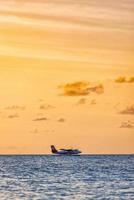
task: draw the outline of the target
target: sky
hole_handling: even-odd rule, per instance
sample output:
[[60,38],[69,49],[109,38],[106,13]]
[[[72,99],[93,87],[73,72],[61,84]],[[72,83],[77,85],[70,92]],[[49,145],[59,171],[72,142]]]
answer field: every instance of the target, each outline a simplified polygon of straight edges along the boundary
[[39,154],[50,153],[50,145],[53,144],[58,148],[77,148],[81,149],[83,153],[100,154],[109,154],[114,153],[121,154],[134,153],[134,97],[133,93],[134,87],[134,0],[121,0],[117,1],[113,0],[37,0],[0,0],[0,98],[0,154]]

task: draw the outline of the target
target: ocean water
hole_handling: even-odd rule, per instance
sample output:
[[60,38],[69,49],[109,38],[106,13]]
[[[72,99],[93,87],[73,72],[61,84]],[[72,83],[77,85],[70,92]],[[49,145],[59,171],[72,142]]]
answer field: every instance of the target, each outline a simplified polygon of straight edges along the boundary
[[113,200],[117,199],[122,200],[134,200],[134,155],[101,155],[65,156],[53,156],[47,155],[41,156],[0,156],[0,200],[11,200],[9,199],[18,200],[59,200],[65,199],[70,200],[83,200],[94,199]]

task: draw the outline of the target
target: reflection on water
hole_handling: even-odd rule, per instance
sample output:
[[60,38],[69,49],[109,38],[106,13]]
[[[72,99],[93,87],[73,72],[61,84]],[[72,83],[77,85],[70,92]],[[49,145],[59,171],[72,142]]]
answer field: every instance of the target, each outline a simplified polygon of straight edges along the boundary
[[54,156],[46,155],[44,156],[0,156],[0,200],[11,200],[9,199],[17,200],[21,199],[30,200],[34,199],[38,200],[55,199],[59,200],[62,199],[67,199],[69,200],[74,199],[78,200],[95,199],[120,199],[129,200],[134,199],[134,156],[132,155],[121,156],[117,155],[113,156],[114,155],[85,156]]

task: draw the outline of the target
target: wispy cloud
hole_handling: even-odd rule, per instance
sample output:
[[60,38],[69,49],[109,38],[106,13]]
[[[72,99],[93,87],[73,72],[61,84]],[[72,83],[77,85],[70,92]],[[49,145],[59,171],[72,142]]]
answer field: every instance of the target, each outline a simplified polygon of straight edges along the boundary
[[32,120],[34,121],[44,121],[49,120],[45,117],[39,117],[41,118],[36,118]]
[[93,87],[91,87],[87,88],[90,90],[88,91],[94,92],[98,94],[102,94],[104,91],[104,86],[101,84],[97,85]]
[[122,122],[120,126],[120,128],[126,128],[130,129],[134,128],[133,124],[131,123],[133,122],[127,121],[126,122]]
[[64,85],[60,85],[59,88],[60,89],[64,90],[63,91],[63,95],[70,96],[77,96],[88,95],[89,93],[88,89],[89,83],[84,81],[78,81],[80,82],[68,83]]
[[[0,28],[1,26],[0,39],[1,46],[0,49],[0,54],[3,55],[27,58],[62,60],[68,60],[78,62],[86,62],[96,64],[96,59],[98,62],[98,66],[109,65],[109,64],[113,66],[113,54],[119,58],[116,60],[115,64],[125,65],[130,64],[132,65],[131,59],[127,59],[129,54],[133,55],[133,43],[130,41],[133,39],[133,35],[130,30],[133,30],[134,25],[133,14],[134,3],[126,0],[116,2],[116,4],[111,0],[100,2],[99,0],[89,1],[85,1],[79,0],[74,2],[73,0],[69,1],[66,0],[62,1],[56,1],[52,0],[48,1],[32,0],[10,1],[0,0]],[[20,30],[19,35],[16,30]],[[125,57],[121,55],[124,52]],[[108,39],[111,38],[111,41]]]
[[93,92],[98,94],[102,94],[104,92],[104,88],[102,84],[97,85],[93,86],[90,86],[89,82],[83,81],[78,81],[80,82],[69,83],[62,85],[61,84],[58,88],[63,90],[63,95],[68,96],[86,96],[90,94],[90,92]]
[[78,105],[85,105],[87,103],[87,99],[86,98],[82,98],[75,104]]
[[25,106],[21,106],[13,105],[12,106],[8,106],[4,108],[7,110],[25,110]]
[[16,112],[16,114],[12,114],[8,115],[9,120],[10,119],[19,118],[19,116]]
[[47,105],[43,104],[41,105],[40,105],[39,109],[44,110],[51,109],[55,108],[55,107],[51,105]]
[[96,105],[96,100],[94,99],[92,99],[90,103],[92,105]]
[[125,77],[125,76],[121,76],[115,79],[116,84],[117,83],[134,83],[134,77],[133,76],[128,78]]
[[130,105],[132,106],[129,106],[119,112],[120,114],[133,115],[134,115],[134,105]]
[[62,123],[66,121],[65,118],[60,118],[59,117],[58,122],[62,122]]

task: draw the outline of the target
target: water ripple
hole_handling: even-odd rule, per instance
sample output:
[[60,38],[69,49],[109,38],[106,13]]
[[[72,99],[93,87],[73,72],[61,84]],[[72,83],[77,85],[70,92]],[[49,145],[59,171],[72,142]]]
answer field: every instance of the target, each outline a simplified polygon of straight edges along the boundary
[[121,199],[127,200],[125,199],[134,200],[134,155],[119,156],[119,155],[114,156],[110,155],[104,156],[63,156],[51,156],[47,155],[45,156],[0,156],[0,200],[11,200],[9,199],[18,200],[22,199],[27,200],[40,200],[55,199],[60,200],[65,199],[70,200],[74,199],[78,200],[99,199],[99,200],[104,199]]

